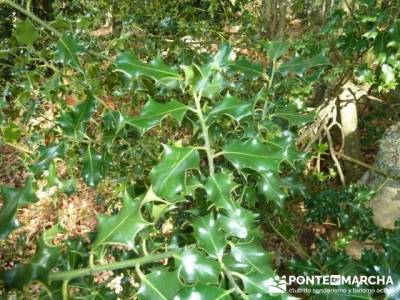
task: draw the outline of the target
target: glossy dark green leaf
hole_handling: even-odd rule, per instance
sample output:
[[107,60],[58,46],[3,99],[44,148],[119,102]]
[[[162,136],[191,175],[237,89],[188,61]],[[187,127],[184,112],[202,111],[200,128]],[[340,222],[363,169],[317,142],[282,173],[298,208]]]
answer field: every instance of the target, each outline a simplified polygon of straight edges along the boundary
[[59,258],[60,250],[50,243],[56,233],[59,232],[59,228],[56,226],[44,233],[42,238],[39,240],[36,252],[30,260],[26,264],[17,266],[11,270],[0,272],[0,281],[3,281],[7,288],[17,288],[22,290],[23,288],[33,281],[39,281],[47,285],[48,283],[48,274],[56,264]]
[[227,216],[223,215],[218,215],[218,222],[220,223],[221,227],[226,233],[226,234],[230,236],[234,236],[238,238],[244,239],[248,237],[253,226],[255,219],[255,215],[250,211],[240,207],[235,209],[234,209],[227,212]]
[[164,155],[162,160],[154,167],[150,173],[150,177],[153,188],[156,194],[162,197],[171,198],[182,191],[186,190],[186,170],[199,168],[199,164],[200,160],[198,151],[194,148],[186,147],[188,148],[183,148],[172,146],[164,145]]
[[173,299],[178,294],[182,287],[182,285],[178,278],[177,271],[170,272],[165,270],[160,271],[154,271],[147,275],[141,277],[141,285],[139,289],[138,294],[140,300],[153,300],[157,299],[162,300],[169,300]]
[[141,209],[141,201],[137,199],[132,199],[125,193],[123,204],[123,207],[117,215],[107,216],[98,216],[98,230],[96,238],[91,248],[97,252],[101,246],[111,244],[116,244],[128,246],[130,249],[134,249],[136,235],[143,229],[150,224],[143,219],[140,209]]
[[220,260],[222,259],[227,242],[226,238],[224,233],[220,230],[217,222],[211,214],[203,217],[197,218],[192,225],[194,230],[193,234],[199,247],[205,250],[208,254],[210,256]]
[[193,287],[187,287],[181,291],[178,295],[174,297],[174,300],[206,300],[210,299],[215,300],[227,300],[231,299],[230,295],[233,291],[225,290],[215,286],[205,285],[197,285]]
[[288,73],[293,73],[302,76],[309,69],[314,67],[326,65],[330,65],[330,62],[328,58],[324,56],[321,55],[310,58],[296,57],[291,60],[280,65],[277,71],[278,71],[284,75]]
[[33,47],[33,43],[39,38],[39,34],[38,32],[32,23],[27,17],[25,20],[18,22],[18,23],[15,30],[15,36],[19,44],[28,45],[26,46]]
[[123,52],[118,55],[117,60],[117,71],[121,72],[125,74],[130,78],[137,78],[141,76],[149,77],[153,79],[158,83],[160,83],[168,87],[173,88],[178,87],[178,81],[182,80],[181,75],[174,69],[165,65],[161,58],[157,58],[149,63],[144,63],[140,61],[136,55],[132,52]]
[[113,111],[109,111],[103,115],[103,124],[105,131],[110,132],[117,134],[124,128],[125,124],[125,118],[120,111],[114,110]]
[[261,178],[258,185],[258,189],[260,193],[264,195],[268,202],[269,201],[273,201],[278,207],[282,207],[283,206],[283,202],[287,195],[287,194],[283,191],[282,186],[286,185],[284,183],[278,175],[272,172],[267,172],[265,175],[261,176]]
[[262,273],[254,272],[250,274],[243,275],[242,279],[244,287],[245,292],[248,294],[286,294],[286,286],[282,283],[275,279],[275,276],[272,270],[271,271]]
[[269,117],[273,117],[273,116],[282,118],[288,121],[289,125],[289,127],[294,126],[302,126],[314,120],[314,115],[313,113],[309,113],[303,114],[299,113],[294,105],[287,105],[287,106],[280,108],[279,108]]
[[237,205],[231,197],[231,191],[233,187],[231,176],[229,174],[221,173],[217,173],[209,177],[205,186],[207,193],[208,200],[212,202],[217,208],[222,209],[228,210],[230,211],[236,209]]
[[69,111],[65,112],[58,118],[58,122],[60,126],[66,134],[76,136],[85,133],[88,122],[95,111],[96,107],[96,102],[93,96],[89,93],[86,100],[83,101],[74,107]]
[[136,117],[127,118],[126,122],[138,128],[142,134],[160,123],[165,117],[170,116],[177,120],[180,124],[188,109],[188,107],[180,102],[175,100],[173,100],[167,103],[159,103],[152,99],[150,99],[142,109],[140,115]]
[[239,121],[243,118],[252,114],[252,110],[253,104],[251,101],[244,102],[233,96],[228,95],[223,98],[225,99],[217,105],[209,112],[208,117],[208,121],[209,123],[218,119],[223,115],[227,115],[233,118],[237,121]]
[[178,271],[178,275],[183,278],[186,284],[205,283],[203,284],[213,283],[217,284],[219,281],[219,265],[216,261],[212,259],[207,257],[205,253],[202,252],[195,249],[186,249],[181,253],[175,255],[175,263]]
[[268,152],[272,154],[273,156],[278,157],[288,162],[293,165],[296,160],[301,160],[305,158],[306,153],[301,151],[297,149],[295,141],[295,135],[291,132],[286,130],[281,133],[281,135],[274,138],[265,140],[265,144],[268,148]]
[[267,52],[267,54],[270,60],[275,61],[277,61],[280,57],[286,53],[290,46],[287,42],[277,41],[272,41],[267,43],[266,42],[265,48]]
[[278,170],[279,165],[282,159],[280,155],[276,155],[268,151],[268,147],[255,138],[250,140],[244,141],[237,140],[232,142],[223,148],[223,155],[232,163],[235,168],[239,169],[252,169],[259,172],[260,174],[264,174],[268,171],[274,172]]
[[229,66],[229,67],[232,71],[241,73],[242,74],[247,78],[251,80],[254,80],[255,78],[263,76],[264,74],[261,64],[257,63],[250,62],[249,60],[242,58],[240,58]]
[[64,157],[66,149],[65,145],[62,141],[61,143],[46,147],[44,146],[40,146],[38,150],[39,154],[39,156],[36,163],[30,167],[35,174],[36,173],[43,170],[47,170],[49,167],[52,161],[56,158]]
[[219,73],[218,73],[213,76],[212,75],[212,79],[208,81],[203,85],[201,89],[202,91],[202,95],[207,98],[212,99],[216,98],[229,84],[227,80],[224,77],[224,76]]
[[61,62],[59,63],[67,64],[81,71],[81,67],[79,62],[78,55],[84,51],[84,47],[80,44],[78,42],[74,37],[67,35],[63,35],[59,40],[56,47],[55,56],[56,61]]
[[92,187],[96,187],[99,182],[103,179],[104,169],[104,163],[103,156],[97,152],[89,146],[88,146],[83,156],[83,177],[85,181],[88,185]]
[[252,271],[257,273],[262,274],[266,273],[271,274],[271,270],[269,266],[270,264],[270,257],[268,253],[259,245],[254,242],[250,243],[242,244],[231,244],[231,254],[235,261],[239,264],[246,266],[246,273]]

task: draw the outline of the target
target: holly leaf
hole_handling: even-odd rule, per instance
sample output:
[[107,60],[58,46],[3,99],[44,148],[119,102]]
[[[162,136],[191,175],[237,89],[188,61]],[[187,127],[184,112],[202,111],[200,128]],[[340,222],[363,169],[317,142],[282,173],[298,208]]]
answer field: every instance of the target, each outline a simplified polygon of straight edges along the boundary
[[222,173],[218,173],[212,175],[209,177],[205,186],[207,193],[208,200],[215,204],[216,207],[220,209],[224,209],[228,211],[235,210],[236,206],[235,202],[231,199],[231,192],[233,185],[231,179],[231,175]]
[[217,262],[207,257],[204,253],[199,251],[195,249],[187,249],[180,253],[175,256],[175,263],[178,271],[178,275],[185,280],[185,283],[190,284],[194,284],[198,282],[209,284],[207,283],[213,284],[213,283],[217,284],[219,281],[219,266]]
[[182,80],[181,75],[174,69],[165,65],[161,58],[157,58],[149,63],[142,63],[134,53],[129,51],[130,52],[119,53],[117,59],[117,71],[122,72],[130,78],[137,78],[143,76],[149,77],[157,82],[162,84],[167,87],[174,88],[178,86],[178,81]]
[[243,102],[235,97],[228,94],[224,97],[223,101],[213,108],[208,115],[208,119],[209,123],[210,123],[218,119],[223,115],[227,115],[239,122],[243,118],[252,114],[252,110],[253,104],[252,102]]
[[188,109],[188,107],[180,102],[175,100],[173,100],[167,103],[159,103],[151,99],[150,99],[143,108],[139,116],[127,118],[126,123],[136,127],[140,130],[141,134],[158,125],[165,117],[170,116],[177,120],[180,125]]
[[19,44],[28,45],[26,46],[33,47],[33,43],[39,38],[39,34],[38,32],[30,20],[28,18],[24,20],[19,22],[16,27],[15,32],[15,36]]
[[267,172],[265,175],[261,176],[261,180],[259,181],[258,188],[259,192],[264,195],[267,200],[269,201],[273,201],[278,207],[282,207],[283,205],[283,201],[287,196],[287,194],[282,190],[281,186],[285,185],[284,184],[280,177],[276,174],[271,172]]
[[73,67],[82,72],[82,70],[78,59],[78,55],[84,51],[84,47],[80,44],[77,41],[74,37],[67,35],[63,35],[58,41],[56,46],[55,57],[56,61],[63,64],[67,64]]
[[123,204],[123,207],[117,215],[107,216],[98,216],[98,230],[97,235],[92,247],[93,251],[98,251],[100,246],[111,244],[117,244],[126,246],[131,249],[133,249],[135,245],[135,237],[140,231],[151,224],[144,220],[140,211],[142,202],[137,199],[132,199],[125,193]]
[[195,148],[183,148],[172,146],[164,145],[164,156],[160,163],[153,168],[150,173],[150,179],[156,194],[162,197],[171,198],[182,191],[186,190],[186,170],[198,168],[200,160],[198,152]]
[[281,133],[281,136],[278,136],[272,139],[267,139],[265,142],[269,153],[273,153],[274,157],[279,157],[283,160],[287,161],[289,163],[293,166],[294,162],[297,160],[301,160],[306,157],[306,153],[298,150],[295,143],[295,137],[293,133],[286,130]]
[[289,127],[296,126],[302,126],[314,120],[314,115],[313,113],[301,114],[299,113],[294,105],[287,105],[287,106],[280,108],[279,108],[274,112],[276,113],[271,114],[270,117],[279,117],[284,119],[288,121],[289,125]]
[[270,263],[270,257],[264,249],[260,246],[254,243],[250,243],[248,244],[231,244],[231,254],[233,258],[236,262],[242,266],[246,266],[244,272],[248,272],[252,271],[261,274],[267,273],[271,275],[272,271],[269,267]]
[[170,272],[166,270],[162,270],[160,271],[154,271],[147,275],[141,277],[141,285],[139,289],[138,294],[140,300],[155,300],[153,299],[167,300],[174,299],[174,297],[181,290],[182,286],[177,275],[177,271]]
[[31,166],[31,170],[35,173],[36,173],[43,170],[47,170],[54,159],[58,157],[64,157],[66,149],[65,150],[65,145],[62,141],[61,143],[46,147],[47,146],[40,146],[38,150],[39,154],[39,156],[36,163],[35,164]]
[[60,250],[55,246],[50,243],[56,234],[60,231],[57,225],[44,233],[42,237],[38,242],[38,246],[36,252],[30,260],[25,264],[16,266],[14,269],[0,272],[0,281],[3,281],[7,289],[16,288],[21,290],[33,281],[39,281],[48,286],[48,274],[56,264],[60,255]]
[[264,75],[263,69],[261,65],[262,64],[250,62],[249,60],[242,58],[241,58],[229,65],[229,67],[232,71],[241,73],[242,74],[247,78],[251,80],[253,80]]
[[250,274],[242,275],[241,280],[242,278],[244,289],[247,294],[286,294],[286,285],[283,281],[281,282],[275,278],[275,276],[272,270],[271,271],[260,273],[255,272]]
[[260,174],[264,174],[268,171],[277,171],[280,163],[282,159],[281,155],[277,155],[268,151],[269,150],[267,146],[263,144],[257,139],[251,139],[244,141],[236,140],[232,142],[223,148],[222,154],[232,163],[235,168],[239,170],[244,169],[252,169],[260,173]]
[[267,52],[267,54],[270,60],[275,61],[277,61],[280,57],[286,53],[290,46],[288,43],[280,41],[272,41],[268,43],[266,43],[265,48]]
[[229,85],[228,81],[219,73],[217,73],[217,74],[213,76],[211,81],[210,81],[204,86],[203,90],[202,95],[207,98],[212,99],[216,98],[221,92],[223,90]]
[[218,217],[218,222],[220,223],[221,227],[226,233],[226,234],[230,236],[234,236],[238,238],[243,239],[247,238],[252,227],[254,222],[255,216],[252,212],[240,207],[235,209],[228,212],[228,216],[220,215]]
[[227,244],[225,234],[218,229],[218,224],[211,214],[201,217],[196,219],[192,226],[194,230],[193,234],[197,242],[198,246],[205,250],[208,254],[208,255],[221,261],[224,253],[224,250]]
[[280,67],[276,70],[279,72],[283,75],[285,75],[289,73],[293,73],[302,76],[306,73],[307,70],[314,67],[326,65],[330,65],[331,64],[328,58],[324,56],[321,55],[310,58],[296,57],[291,60],[280,65]]
[[86,130],[87,124],[91,117],[95,111],[96,107],[96,102],[93,96],[89,93],[86,100],[80,103],[74,107],[69,111],[65,112],[58,118],[58,122],[60,126],[66,134],[71,135],[78,135],[84,133]]
[[193,287],[187,287],[182,290],[178,295],[173,298],[175,300],[180,300],[209,299],[224,300],[228,300],[232,298],[229,295],[233,292],[231,291],[222,289],[218,287],[207,285],[197,285]]
[[2,187],[1,192],[3,200],[3,204],[0,210],[0,239],[4,239],[15,229],[19,226],[19,222],[15,217],[18,207],[34,203],[38,200],[35,194],[31,178],[26,183],[24,187],[20,189],[11,187]]
[[96,187],[99,182],[103,179],[104,169],[104,165],[103,156],[97,152],[89,146],[88,146],[84,155],[83,156],[83,176],[85,181],[88,185],[92,187]]

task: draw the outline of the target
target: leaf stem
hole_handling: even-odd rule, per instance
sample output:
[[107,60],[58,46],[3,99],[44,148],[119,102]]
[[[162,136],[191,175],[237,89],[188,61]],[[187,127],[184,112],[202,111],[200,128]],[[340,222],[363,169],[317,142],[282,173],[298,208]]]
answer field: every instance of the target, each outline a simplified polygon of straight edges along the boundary
[[215,170],[213,159],[213,150],[211,147],[211,145],[208,130],[204,116],[202,110],[200,101],[201,99],[201,91],[199,94],[193,93],[193,97],[196,105],[196,112],[198,116],[202,131],[205,144],[205,149],[208,161],[210,175],[213,175]]
[[[276,63],[275,59],[272,63],[272,67],[270,79],[268,83],[268,92],[272,87],[274,78],[275,76]],[[266,100],[265,100],[263,109],[262,114],[261,120],[264,121],[266,117],[268,105],[268,101]]]
[[158,261],[174,256],[180,250],[173,250],[157,254],[143,257],[117,262],[107,264],[95,265],[92,267],[83,268],[74,270],[57,272],[49,274],[49,281],[70,280],[76,278],[90,275],[101,272],[111,270],[109,271],[120,269],[128,268],[140,265]]
[[61,37],[62,35],[62,33],[50,25],[46,22],[37,17],[36,15],[25,9],[13,1],[11,0],[2,0],[1,2],[0,0],[0,4],[3,3],[7,4],[11,6],[17,10],[24,14],[33,20],[38,23],[51,32],[57,37]]
[[322,269],[322,266],[314,259],[309,255],[307,254],[303,248],[299,243],[295,243],[286,238],[272,223],[269,219],[270,218],[266,218],[266,220],[269,225],[278,236],[283,240],[298,254],[303,258],[307,258],[308,259],[316,265],[320,269]]

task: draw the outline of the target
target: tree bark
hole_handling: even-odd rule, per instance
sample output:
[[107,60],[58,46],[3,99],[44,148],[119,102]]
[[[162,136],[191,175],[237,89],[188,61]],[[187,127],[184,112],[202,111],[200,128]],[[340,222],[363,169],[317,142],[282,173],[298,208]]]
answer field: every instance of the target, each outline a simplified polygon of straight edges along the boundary
[[[354,159],[361,160],[361,150],[358,126],[357,100],[356,92],[352,90],[353,83],[347,83],[344,87],[342,92],[339,96],[339,102],[340,116],[341,122],[344,138],[344,154]],[[353,165],[349,162],[346,162],[344,165],[346,173],[346,177],[351,181],[356,181],[361,177],[362,173],[362,169]]]

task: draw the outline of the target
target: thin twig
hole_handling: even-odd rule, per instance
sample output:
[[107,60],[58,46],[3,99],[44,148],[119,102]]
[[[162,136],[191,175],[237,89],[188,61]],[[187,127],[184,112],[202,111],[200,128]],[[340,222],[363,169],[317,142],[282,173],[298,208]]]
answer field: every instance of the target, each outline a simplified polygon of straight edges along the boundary
[[387,173],[373,166],[356,159],[348,156],[343,153],[338,153],[337,155],[341,158],[358,165],[368,169],[375,173],[376,173],[383,176],[387,178],[390,178],[396,180],[400,180],[400,176],[394,176]]

